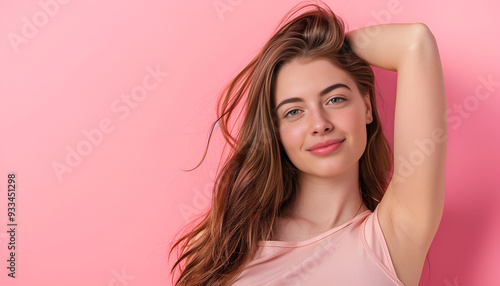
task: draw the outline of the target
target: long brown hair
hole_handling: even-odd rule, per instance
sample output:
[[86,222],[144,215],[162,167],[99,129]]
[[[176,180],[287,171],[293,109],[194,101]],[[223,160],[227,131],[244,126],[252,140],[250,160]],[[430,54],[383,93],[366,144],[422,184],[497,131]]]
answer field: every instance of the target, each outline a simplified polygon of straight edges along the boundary
[[[215,181],[211,208],[192,229],[175,242],[169,254],[177,247],[180,256],[171,268],[173,274],[177,268],[180,274],[175,285],[228,285],[234,280],[256,253],[259,241],[273,239],[275,221],[294,200],[297,186],[297,170],[287,156],[280,142],[274,109],[274,88],[276,76],[280,67],[294,59],[304,59],[325,58],[344,70],[353,78],[362,94],[369,94],[373,110],[373,122],[367,125],[367,146],[359,162],[359,181],[364,204],[373,211],[384,195],[392,165],[390,148],[382,132],[381,125],[376,109],[373,72],[369,64],[354,54],[345,38],[344,23],[325,4],[299,4],[287,14],[274,34],[258,54],[225,88],[218,102],[217,119],[212,126],[212,133],[217,123],[231,150]],[[241,105],[244,117],[236,135],[232,133],[234,115]]]

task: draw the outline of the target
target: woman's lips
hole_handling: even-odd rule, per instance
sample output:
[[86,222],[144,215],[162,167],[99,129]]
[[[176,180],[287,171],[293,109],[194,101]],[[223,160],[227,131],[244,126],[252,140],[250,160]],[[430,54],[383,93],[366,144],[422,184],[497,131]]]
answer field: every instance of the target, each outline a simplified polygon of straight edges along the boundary
[[331,139],[333,140],[329,140],[318,143],[314,145],[310,148],[306,151],[308,151],[315,155],[326,155],[331,153],[338,149],[341,145],[345,139],[340,140],[336,139]]

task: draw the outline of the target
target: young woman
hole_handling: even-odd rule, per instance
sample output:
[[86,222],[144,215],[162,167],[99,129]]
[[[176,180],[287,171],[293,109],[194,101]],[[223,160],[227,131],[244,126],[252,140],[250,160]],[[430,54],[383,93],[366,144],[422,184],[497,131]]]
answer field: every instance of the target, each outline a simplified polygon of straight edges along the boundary
[[[211,209],[197,225],[174,244],[181,252],[171,271],[180,270],[176,285],[418,285],[426,255],[440,223],[444,202],[446,142],[446,103],[442,72],[437,45],[432,33],[424,24],[393,24],[374,26],[344,33],[344,25],[326,5],[306,4],[294,9],[256,57],[226,88],[219,102],[219,126],[232,149],[215,183]],[[376,110],[373,73],[370,65],[398,72],[395,119],[393,160]],[[244,118],[235,136],[229,131],[237,109],[242,103],[244,108]]]

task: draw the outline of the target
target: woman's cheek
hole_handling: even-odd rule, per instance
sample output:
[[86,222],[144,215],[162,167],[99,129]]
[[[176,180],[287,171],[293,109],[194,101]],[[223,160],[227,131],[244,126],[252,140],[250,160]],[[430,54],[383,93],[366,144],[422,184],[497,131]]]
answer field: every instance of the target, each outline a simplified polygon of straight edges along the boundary
[[281,142],[287,152],[287,153],[293,149],[300,148],[301,144],[301,139],[303,136],[303,129],[304,128],[299,125],[290,124],[286,124],[286,125],[282,127],[279,129]]
[[[352,134],[356,134],[359,135],[364,129],[363,130],[365,123],[365,117],[359,110],[355,109],[348,109],[342,116],[341,118],[342,126]],[[338,122],[340,125],[340,120]]]

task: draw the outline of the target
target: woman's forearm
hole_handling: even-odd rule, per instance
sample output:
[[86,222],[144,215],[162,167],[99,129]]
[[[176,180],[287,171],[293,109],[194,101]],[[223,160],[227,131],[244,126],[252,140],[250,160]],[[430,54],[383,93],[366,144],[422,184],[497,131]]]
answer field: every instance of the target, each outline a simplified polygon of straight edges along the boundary
[[435,60],[439,60],[439,55],[437,51],[437,46],[434,37],[426,25],[419,23],[411,24],[388,24],[372,26],[359,29],[352,31],[347,34],[347,38],[354,52],[359,56],[366,60],[369,64],[385,69],[394,71],[398,70],[406,63],[411,61],[410,57],[427,57],[430,61]]
[[370,64],[384,69],[397,71],[397,88],[394,121],[393,168],[394,172],[379,207],[379,220],[387,239],[393,263],[398,276],[407,285],[418,282],[419,273],[412,270],[422,265],[417,262],[428,250],[440,223],[444,207],[447,135],[446,100],[443,76],[439,53],[435,38],[425,24],[391,24],[369,27],[353,31],[346,36],[354,52]]

